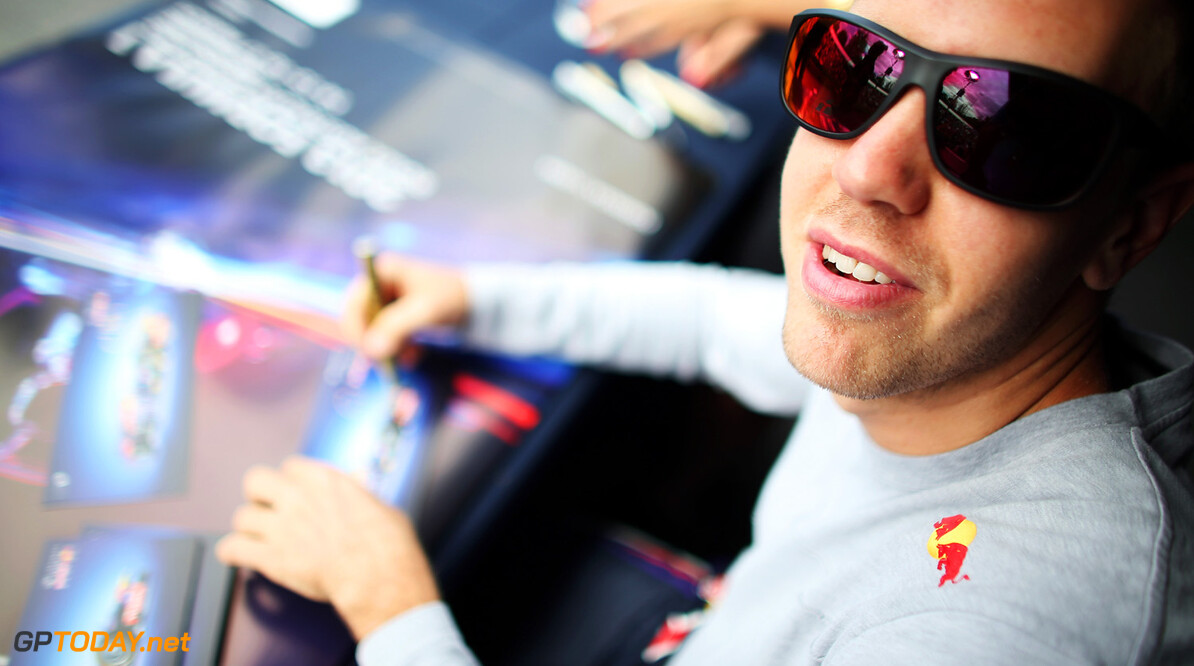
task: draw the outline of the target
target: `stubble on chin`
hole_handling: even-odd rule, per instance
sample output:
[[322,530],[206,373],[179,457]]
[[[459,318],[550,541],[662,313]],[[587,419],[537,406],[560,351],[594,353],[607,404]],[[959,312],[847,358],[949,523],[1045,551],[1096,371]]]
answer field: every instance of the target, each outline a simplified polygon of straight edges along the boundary
[[[863,401],[917,392],[936,392],[950,386],[951,380],[987,369],[1007,359],[1033,335],[1060,294],[1050,294],[1037,282],[1026,282],[983,294],[985,304],[960,303],[934,306],[950,281],[942,263],[928,252],[925,245],[904,234],[902,242],[884,244],[883,249],[899,257],[900,266],[921,279],[922,300],[895,311],[870,315],[844,312],[812,299],[800,284],[799,272],[790,275],[788,307],[783,330],[784,349],[791,364],[810,381],[840,396]],[[880,238],[907,223],[874,208],[861,208],[844,197],[823,206],[815,216],[833,220],[843,234],[860,239]],[[929,307],[950,307],[958,310],[950,321],[938,321]],[[801,251],[794,251],[789,266],[799,271]]]
[[[1039,317],[1023,316],[1026,310],[1044,312],[1047,308],[1044,302],[1031,303],[1025,293],[1007,293],[951,323],[938,333],[930,332],[925,312],[911,311],[894,320],[854,318],[815,302],[802,293],[791,296],[783,332],[784,349],[792,366],[809,380],[839,396],[860,400],[871,400],[921,392],[925,397],[945,390],[957,379],[979,373],[1006,361],[1038,331]],[[797,298],[805,300],[801,305],[793,302]]]
[[785,321],[783,337],[784,348],[790,362],[797,371],[814,383],[838,395],[860,400],[876,399],[914,390],[924,384],[928,374],[924,366],[933,364],[930,359],[919,359],[907,329],[899,330],[888,322],[849,320],[817,303],[805,302],[802,322],[790,312]]

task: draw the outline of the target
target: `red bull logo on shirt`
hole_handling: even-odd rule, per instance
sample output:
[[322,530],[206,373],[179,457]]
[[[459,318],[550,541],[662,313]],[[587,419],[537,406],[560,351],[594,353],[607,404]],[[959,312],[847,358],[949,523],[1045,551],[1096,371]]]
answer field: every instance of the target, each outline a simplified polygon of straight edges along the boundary
[[961,569],[969,548],[977,533],[977,526],[963,515],[958,515],[943,518],[934,524],[934,533],[930,536],[927,546],[929,554],[938,560],[937,569],[943,573],[938,586],[943,586],[947,581],[957,584],[960,574],[962,580],[969,580],[969,575],[961,575]]

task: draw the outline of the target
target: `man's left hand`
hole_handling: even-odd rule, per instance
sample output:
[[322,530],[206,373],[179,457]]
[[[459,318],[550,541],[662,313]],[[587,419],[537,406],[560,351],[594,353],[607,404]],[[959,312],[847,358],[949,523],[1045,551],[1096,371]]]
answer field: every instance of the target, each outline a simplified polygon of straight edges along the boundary
[[234,512],[233,531],[218,543],[215,554],[226,564],[254,569],[273,581],[313,600],[331,602],[358,640],[389,619],[411,608],[440,599],[431,569],[407,515],[379,501],[348,475],[308,458],[291,457],[279,468],[254,467],[247,472],[243,482],[247,502]]

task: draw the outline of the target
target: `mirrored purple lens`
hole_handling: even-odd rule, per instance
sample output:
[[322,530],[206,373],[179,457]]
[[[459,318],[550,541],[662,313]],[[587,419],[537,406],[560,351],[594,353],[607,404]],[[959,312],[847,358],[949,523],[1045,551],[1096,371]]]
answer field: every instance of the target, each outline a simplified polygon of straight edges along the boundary
[[1026,204],[1047,205],[1067,200],[1081,191],[1106,153],[1113,138],[1114,113],[1106,101],[1084,89],[1056,81],[999,69],[981,68],[957,68],[945,75],[934,109],[934,141],[940,164],[960,181],[980,191]]

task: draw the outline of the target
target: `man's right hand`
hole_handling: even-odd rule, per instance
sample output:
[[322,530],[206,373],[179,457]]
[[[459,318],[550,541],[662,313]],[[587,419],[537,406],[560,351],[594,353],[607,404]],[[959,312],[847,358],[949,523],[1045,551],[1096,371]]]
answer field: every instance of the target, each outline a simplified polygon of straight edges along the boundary
[[347,341],[375,360],[391,359],[408,346],[414,333],[428,327],[453,327],[463,324],[469,312],[467,288],[461,271],[451,267],[418,261],[390,253],[378,255],[375,264],[383,298],[395,301],[380,310],[368,279],[362,275],[355,278],[348,289],[342,325]]

